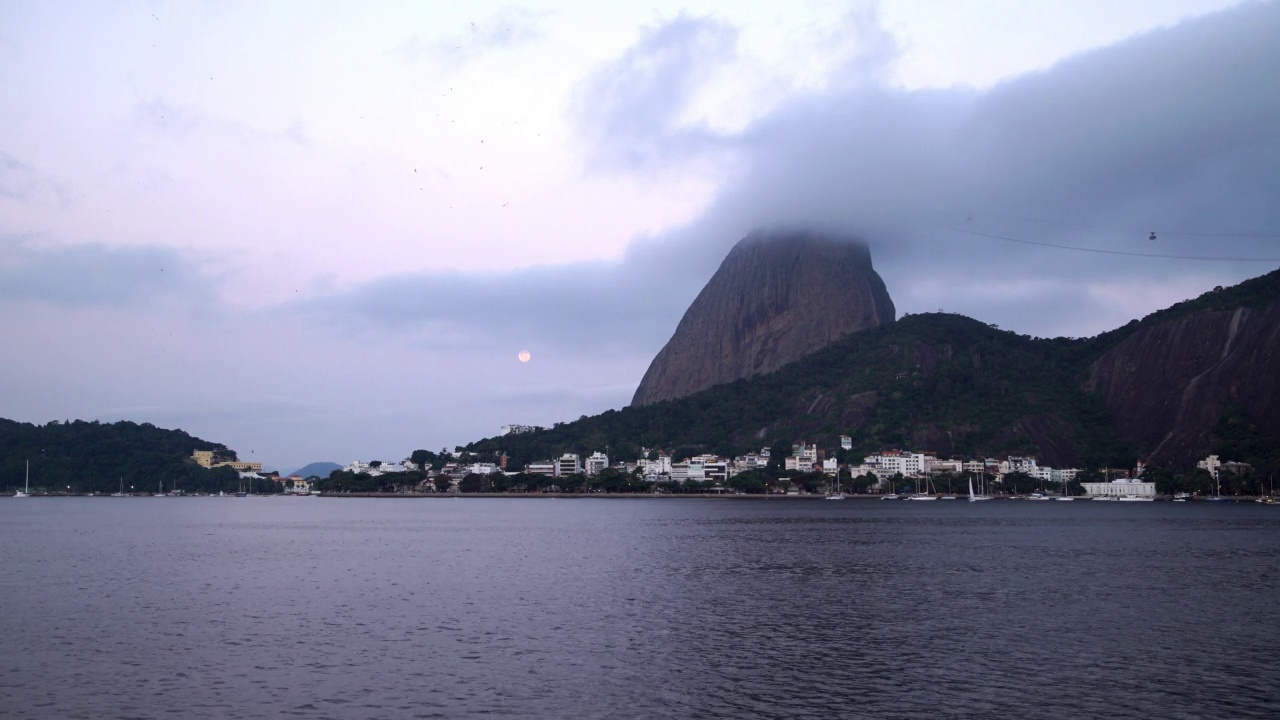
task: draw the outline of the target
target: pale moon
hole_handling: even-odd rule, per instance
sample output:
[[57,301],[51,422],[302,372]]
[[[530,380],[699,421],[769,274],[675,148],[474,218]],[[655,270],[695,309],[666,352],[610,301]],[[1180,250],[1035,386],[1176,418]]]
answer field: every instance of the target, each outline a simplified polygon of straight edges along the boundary
[[521,363],[526,363],[530,361],[531,357],[531,353],[527,350],[523,350],[518,353],[518,358]]

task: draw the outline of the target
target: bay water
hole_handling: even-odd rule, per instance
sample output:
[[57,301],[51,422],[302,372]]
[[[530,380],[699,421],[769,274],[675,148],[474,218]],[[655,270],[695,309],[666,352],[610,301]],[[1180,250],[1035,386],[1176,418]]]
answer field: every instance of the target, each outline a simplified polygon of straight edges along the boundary
[[259,498],[0,498],[0,716],[7,718],[369,718],[495,716],[560,718],[1093,717],[1123,718],[1280,717],[1280,507],[1231,503],[949,502],[645,499],[357,499]]

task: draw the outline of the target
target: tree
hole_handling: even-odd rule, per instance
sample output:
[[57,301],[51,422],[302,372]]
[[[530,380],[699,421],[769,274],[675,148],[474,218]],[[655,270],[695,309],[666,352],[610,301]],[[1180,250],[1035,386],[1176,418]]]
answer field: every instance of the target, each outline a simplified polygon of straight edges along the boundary
[[458,487],[460,492],[465,493],[477,493],[485,491],[487,483],[485,476],[477,473],[468,473],[461,480]]
[[437,476],[433,479],[433,484],[438,492],[446,492],[452,487],[452,480],[449,476],[441,474]]

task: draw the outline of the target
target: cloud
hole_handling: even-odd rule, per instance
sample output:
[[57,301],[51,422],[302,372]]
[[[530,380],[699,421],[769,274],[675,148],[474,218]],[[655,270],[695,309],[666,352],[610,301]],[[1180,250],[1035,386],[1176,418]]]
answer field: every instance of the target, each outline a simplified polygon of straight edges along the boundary
[[50,202],[60,208],[65,208],[70,202],[69,194],[61,184],[43,175],[30,165],[3,151],[0,151],[0,197],[24,203],[41,201]]
[[302,147],[310,147],[312,143],[306,132],[306,124],[300,120],[295,120],[282,130],[269,129],[265,130],[211,113],[204,113],[173,104],[160,96],[149,101],[135,104],[133,111],[134,125],[147,135],[173,140],[188,140],[198,138],[204,141],[215,140],[225,140],[247,148],[257,148],[265,144],[284,143]]
[[40,247],[20,238],[0,236],[0,302],[35,302],[60,306],[127,305],[162,299],[187,301],[211,298],[211,289],[205,279],[194,272],[187,259],[174,250],[162,247],[111,247],[93,244],[63,247]]
[[396,50],[396,54],[409,63],[414,64],[427,59],[451,70],[457,70],[492,52],[515,48],[532,43],[544,37],[542,22],[551,13],[518,7],[504,7],[489,17],[478,22],[471,22],[460,32],[435,40],[428,40],[419,35],[414,35]]
[[738,35],[736,28],[718,19],[680,15],[673,20],[645,28],[638,42],[618,58],[602,66],[578,85],[573,103],[573,113],[590,146],[594,162],[629,169],[664,163],[674,158],[684,161],[729,139],[703,126],[687,126],[681,120],[700,91],[736,54]]
[[672,313],[683,310],[683,294],[671,295],[662,291],[658,269],[630,263],[626,272],[616,263],[594,262],[532,269],[503,275],[447,274],[416,274],[385,278],[292,305],[289,310],[342,328],[346,332],[411,334],[422,344],[447,349],[510,348],[513,344],[550,343],[584,356],[644,352],[652,343],[652,337],[672,330],[665,323]]
[[161,98],[156,98],[150,101],[136,104],[134,108],[134,117],[136,124],[151,134],[175,138],[185,138],[209,123],[206,118],[174,105]]
[[[836,88],[792,98],[732,137],[680,126],[679,118],[709,66],[724,62],[734,53],[735,31],[720,21],[684,16],[645,30],[635,46],[582,82],[576,108],[593,147],[611,168],[645,168],[698,154],[706,143],[732,148],[742,168],[700,218],[668,234],[638,239],[619,262],[543,268],[496,276],[406,276],[379,281],[320,299],[306,308],[359,327],[415,330],[442,343],[489,345],[499,338],[539,336],[577,348],[604,348],[653,355],[732,244],[753,228],[793,224],[864,238],[901,311],[916,312],[947,308],[1032,335],[1089,335],[1125,322],[1115,309],[1141,314],[1144,302],[1118,304],[1108,298],[1140,284],[1150,312],[1186,293],[1260,274],[1274,267],[1265,263],[1210,263],[1094,254],[1006,242],[974,232],[1095,249],[1174,255],[1280,257],[1280,236],[1246,238],[1202,233],[1280,232],[1280,95],[1269,91],[1280,83],[1280,5],[1256,5],[1205,17],[1076,57],[984,92],[968,89],[905,91],[874,81],[893,53],[883,39],[849,61],[869,74]],[[857,33],[875,38],[863,17]],[[1162,282],[1173,294],[1148,290]]]

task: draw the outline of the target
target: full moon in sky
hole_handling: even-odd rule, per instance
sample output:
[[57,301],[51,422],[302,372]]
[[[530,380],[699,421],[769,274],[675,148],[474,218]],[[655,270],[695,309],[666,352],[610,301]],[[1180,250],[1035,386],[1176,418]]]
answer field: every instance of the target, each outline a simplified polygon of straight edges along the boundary
[[526,350],[521,350],[517,356],[521,363],[526,363],[530,361],[531,357],[531,353]]

